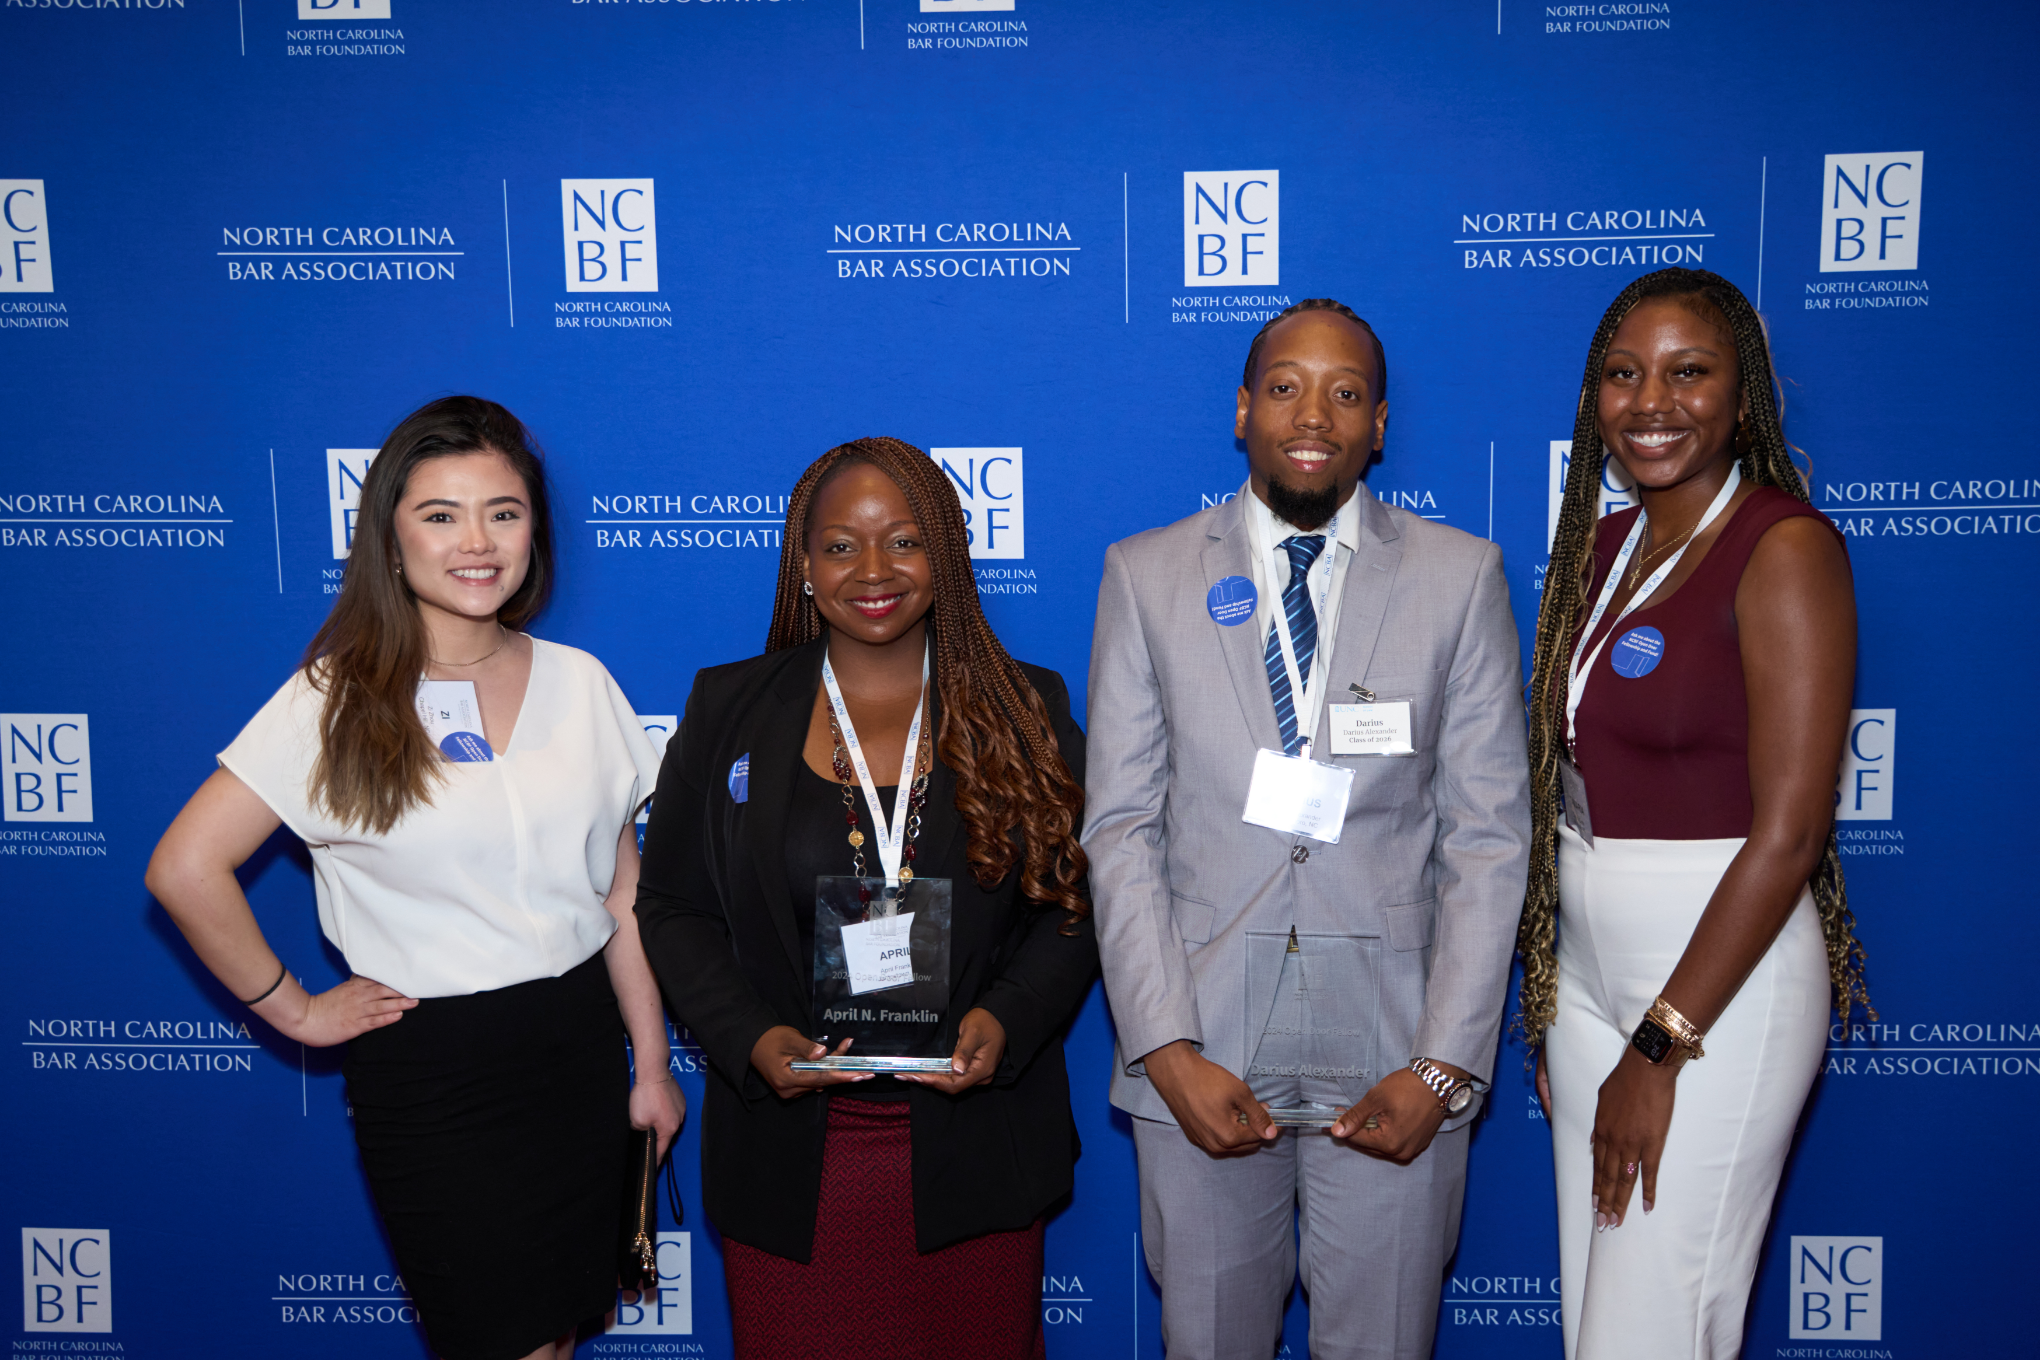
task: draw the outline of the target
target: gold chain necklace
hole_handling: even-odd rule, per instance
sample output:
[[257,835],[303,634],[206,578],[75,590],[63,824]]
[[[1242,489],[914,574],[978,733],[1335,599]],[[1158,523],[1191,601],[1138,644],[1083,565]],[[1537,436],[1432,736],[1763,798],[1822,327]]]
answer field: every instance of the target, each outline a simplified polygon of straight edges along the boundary
[[1632,592],[1636,589],[1644,569],[1654,558],[1686,541],[1695,533],[1699,526],[1698,521],[1676,539],[1660,548],[1654,549],[1636,562],[1629,575],[1627,585]]
[[499,623],[499,630],[503,636],[497,647],[482,657],[469,662],[457,663],[445,662],[428,654],[428,658],[433,664],[453,668],[465,668],[475,666],[490,659],[506,647],[512,636],[510,632]]

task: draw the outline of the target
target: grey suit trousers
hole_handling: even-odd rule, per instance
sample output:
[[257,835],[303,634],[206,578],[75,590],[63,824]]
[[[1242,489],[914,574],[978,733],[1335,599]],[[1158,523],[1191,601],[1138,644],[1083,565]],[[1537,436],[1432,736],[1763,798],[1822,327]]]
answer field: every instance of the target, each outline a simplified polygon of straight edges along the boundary
[[1309,1300],[1311,1360],[1421,1360],[1431,1354],[1446,1261],[1457,1238],[1469,1139],[1468,1128],[1442,1132],[1412,1164],[1401,1166],[1354,1151],[1315,1131],[1282,1132],[1270,1145],[1239,1157],[1213,1158],[1190,1143],[1175,1125],[1136,1117],[1132,1121],[1140,1172],[1142,1231],[1148,1268],[1161,1287],[1163,1337],[1168,1360],[1267,1360],[1279,1342],[1284,1306],[1298,1272]]

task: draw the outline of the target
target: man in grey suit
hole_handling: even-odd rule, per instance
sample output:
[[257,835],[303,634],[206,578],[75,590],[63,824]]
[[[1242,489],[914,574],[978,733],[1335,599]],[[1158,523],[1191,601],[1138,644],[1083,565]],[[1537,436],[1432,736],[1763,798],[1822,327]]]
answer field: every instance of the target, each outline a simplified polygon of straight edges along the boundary
[[[1102,964],[1118,1038],[1111,1101],[1133,1117],[1147,1261],[1163,1292],[1163,1335],[1171,1360],[1270,1356],[1298,1268],[1311,1305],[1311,1355],[1319,1360],[1430,1355],[1445,1267],[1457,1237],[1470,1131],[1495,1055],[1528,857],[1529,815],[1519,652],[1498,548],[1355,491],[1386,430],[1385,359],[1372,329],[1341,304],[1317,298],[1288,309],[1255,338],[1239,393],[1235,433],[1248,446],[1249,486],[1228,502],[1113,545],[1106,554],[1090,675],[1086,845]],[[1286,1116],[1323,1108],[1331,1128],[1276,1128],[1270,1108]]]

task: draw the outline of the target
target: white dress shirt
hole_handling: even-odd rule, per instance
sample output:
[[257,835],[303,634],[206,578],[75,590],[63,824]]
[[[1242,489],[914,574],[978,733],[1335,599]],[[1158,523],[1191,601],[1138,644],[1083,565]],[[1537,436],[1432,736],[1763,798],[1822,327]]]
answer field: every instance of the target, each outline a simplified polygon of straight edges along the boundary
[[655,786],[660,761],[627,700],[599,660],[580,650],[532,638],[531,678],[507,748],[489,762],[447,762],[429,803],[413,807],[386,835],[344,825],[308,797],[309,778],[319,751],[319,719],[324,698],[298,671],[217,758],[254,791],[312,851],[320,926],[354,971],[417,999],[464,995],[563,974],[603,949],[616,925],[603,904],[614,877],[619,836]]
[[[1322,615],[1317,619],[1318,641],[1312,676],[1329,664],[1342,602],[1347,567],[1359,544],[1360,516],[1354,509],[1355,498],[1370,494],[1363,485],[1358,486],[1336,514],[1336,536],[1315,559],[1305,580],[1314,611],[1322,607]],[[1293,535],[1326,534],[1331,524],[1308,530],[1299,528],[1278,517],[1252,490],[1250,478],[1237,494],[1251,520],[1252,539],[1265,549],[1253,562],[1259,604],[1256,625],[1263,646],[1282,609],[1282,597],[1291,577],[1289,553],[1279,545]],[[1293,696],[1300,724],[1315,730],[1316,723],[1307,721],[1302,695]]]

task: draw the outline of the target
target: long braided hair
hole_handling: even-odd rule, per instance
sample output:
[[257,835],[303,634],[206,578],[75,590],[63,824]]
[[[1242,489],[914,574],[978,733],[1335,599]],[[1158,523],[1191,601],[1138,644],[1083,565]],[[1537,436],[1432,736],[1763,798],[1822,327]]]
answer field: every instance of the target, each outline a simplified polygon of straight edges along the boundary
[[[1605,312],[1589,349],[1576,415],[1571,458],[1538,617],[1529,706],[1529,748],[1532,801],[1532,856],[1517,948],[1524,967],[1518,1027],[1534,1048],[1555,1016],[1558,969],[1554,950],[1558,907],[1559,756],[1565,743],[1566,668],[1585,618],[1595,565],[1596,506],[1605,450],[1597,421],[1600,387],[1607,351],[1617,327],[1635,306],[1648,299],[1673,298],[1734,336],[1747,412],[1736,430],[1735,445],[1743,477],[1755,485],[1777,487],[1810,504],[1807,488],[1783,435],[1780,403],[1763,322],[1742,292],[1727,280],[1709,271],[1669,268],[1641,277],[1622,291]],[[1833,828],[1810,883],[1826,940],[1834,999],[1844,1021],[1859,1001],[1874,1019],[1863,977],[1864,952],[1855,935]]]
[[811,507],[824,480],[851,463],[874,465],[900,487],[925,538],[935,594],[928,616],[934,685],[940,702],[937,748],[956,779],[956,804],[968,830],[968,858],[977,881],[988,890],[1020,864],[1020,889],[1029,900],[1058,907],[1067,914],[1061,933],[1072,934],[1091,909],[1081,887],[1089,865],[1078,839],[1084,795],[1063,758],[1042,699],[984,618],[969,554],[968,524],[951,481],[923,450],[900,440],[875,436],[838,446],[815,461],[798,480],[790,496],[767,652],[805,645],[823,635],[826,626],[816,605],[801,589]]

